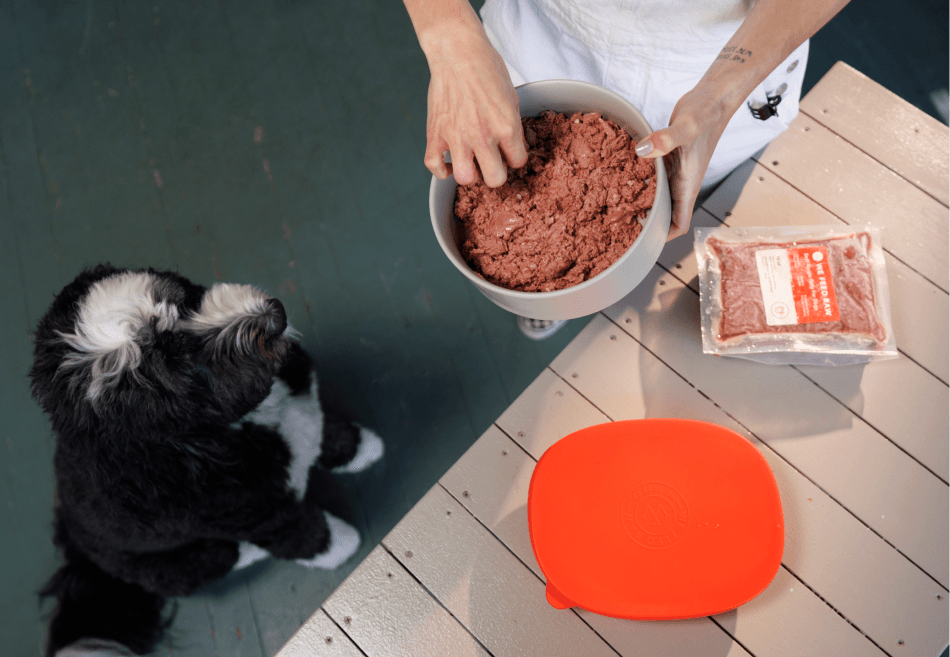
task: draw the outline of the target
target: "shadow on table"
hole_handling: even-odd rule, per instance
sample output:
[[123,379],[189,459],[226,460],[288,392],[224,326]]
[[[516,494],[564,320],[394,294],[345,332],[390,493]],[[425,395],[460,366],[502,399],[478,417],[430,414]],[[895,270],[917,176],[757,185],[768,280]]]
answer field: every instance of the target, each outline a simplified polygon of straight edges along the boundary
[[[614,649],[622,654],[667,655],[691,656],[701,654],[705,657],[724,657],[735,653],[737,647],[731,636],[736,631],[736,615],[728,613],[716,618],[715,622],[707,618],[666,621],[638,621],[612,618],[577,608],[570,610],[556,610],[548,605],[544,597],[543,577],[528,539],[527,506],[521,505],[488,527],[540,581],[537,587],[531,586],[531,592],[538,598],[523,612],[532,617],[550,614],[567,617],[576,615]],[[496,609],[499,605],[498,587],[517,586],[518,582],[507,579],[500,581],[505,569],[499,567],[497,554],[492,551],[479,550],[468,574],[468,614],[473,634],[478,637],[499,631],[497,614],[480,610]],[[556,654],[576,655],[582,646],[558,646],[562,649]],[[537,641],[537,649],[550,646],[551,639]],[[513,624],[509,631],[519,632],[517,625]],[[608,648],[602,654],[614,654]]]
[[[641,314],[641,341],[646,345],[664,345],[663,353],[688,347],[689,353],[669,357],[668,364],[729,415],[762,439],[808,437],[850,428],[855,420],[854,414],[843,404],[832,401],[817,384],[792,367],[784,365],[767,365],[736,357],[720,357],[702,353],[699,296],[690,289],[678,287],[655,294],[647,293],[630,295],[632,310]],[[863,407],[860,388],[864,366],[836,367],[835,397],[856,407]],[[662,395],[646,397],[648,417],[661,417],[669,413],[670,401]],[[643,391],[662,390],[651,367],[642,367]],[[657,284],[658,275],[644,281],[644,285]],[[815,404],[806,407],[801,400],[814,399]],[[655,295],[660,304],[652,301]]]

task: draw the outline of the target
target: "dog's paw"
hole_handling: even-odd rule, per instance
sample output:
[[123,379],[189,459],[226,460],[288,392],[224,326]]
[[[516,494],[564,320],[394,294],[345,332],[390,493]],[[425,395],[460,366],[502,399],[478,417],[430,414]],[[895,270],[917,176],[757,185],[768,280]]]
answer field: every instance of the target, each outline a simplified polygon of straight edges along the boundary
[[270,553],[258,546],[246,541],[239,542],[239,557],[237,563],[233,566],[232,570],[236,570],[244,568],[264,559],[270,557]]
[[308,568],[315,568],[329,570],[337,568],[350,558],[358,550],[360,543],[360,537],[356,528],[328,513],[324,512],[330,535],[329,544],[326,550],[310,559],[299,559],[295,562]]
[[366,469],[374,463],[381,459],[384,453],[384,444],[381,438],[369,429],[360,426],[359,432],[360,438],[356,453],[352,459],[345,464],[334,468],[331,471],[335,473],[357,473]]

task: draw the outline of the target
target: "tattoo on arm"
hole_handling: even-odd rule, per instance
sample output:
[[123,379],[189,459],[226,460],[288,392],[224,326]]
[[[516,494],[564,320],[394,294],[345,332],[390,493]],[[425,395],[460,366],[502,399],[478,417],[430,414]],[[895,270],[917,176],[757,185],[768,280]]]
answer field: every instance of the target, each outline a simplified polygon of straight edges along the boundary
[[741,47],[732,47],[728,46],[723,48],[719,55],[717,55],[716,60],[734,61],[740,63],[745,63],[746,59],[751,57],[753,53],[752,52]]

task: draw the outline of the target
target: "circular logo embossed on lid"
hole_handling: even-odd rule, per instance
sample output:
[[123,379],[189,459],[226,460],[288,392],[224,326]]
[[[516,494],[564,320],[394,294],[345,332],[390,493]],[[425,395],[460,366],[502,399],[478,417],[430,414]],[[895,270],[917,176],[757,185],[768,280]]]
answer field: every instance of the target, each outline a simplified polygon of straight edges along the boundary
[[670,486],[658,482],[642,483],[629,492],[622,501],[621,516],[624,529],[630,538],[643,547],[654,549],[665,549],[677,543],[686,533],[689,521],[689,512],[684,497]]

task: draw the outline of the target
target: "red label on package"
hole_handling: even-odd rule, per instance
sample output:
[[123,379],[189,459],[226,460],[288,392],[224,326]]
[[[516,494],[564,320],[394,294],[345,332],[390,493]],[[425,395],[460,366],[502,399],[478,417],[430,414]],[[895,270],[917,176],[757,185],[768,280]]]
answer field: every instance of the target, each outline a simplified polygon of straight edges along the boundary
[[783,325],[838,321],[840,316],[832,279],[826,246],[812,246],[781,249],[765,249],[756,252],[756,260],[766,312],[768,325]]

